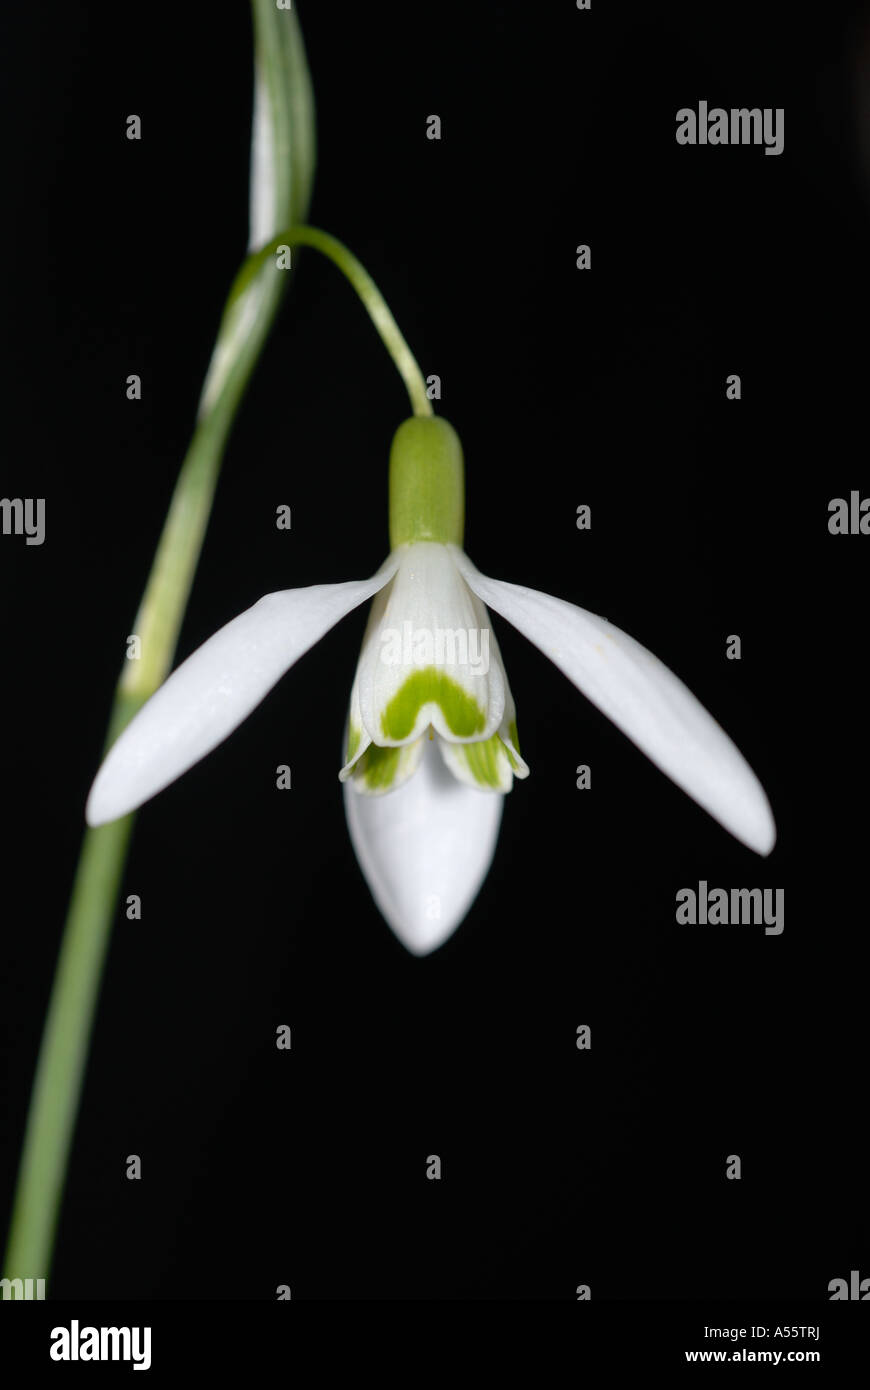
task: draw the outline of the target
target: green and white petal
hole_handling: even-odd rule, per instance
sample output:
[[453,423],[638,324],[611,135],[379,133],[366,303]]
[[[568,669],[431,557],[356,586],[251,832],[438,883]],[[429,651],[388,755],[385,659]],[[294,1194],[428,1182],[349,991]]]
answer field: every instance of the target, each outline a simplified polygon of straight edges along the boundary
[[480,789],[505,793],[511,791],[514,776],[524,780],[529,774],[529,769],[519,752],[515,705],[507,681],[505,687],[505,711],[499,731],[487,740],[470,743],[457,743],[439,739],[440,751],[448,768],[459,780]]
[[505,748],[514,776],[522,780],[528,777],[530,769],[520,754],[515,714],[512,719],[505,719],[499,731],[499,737]]
[[356,792],[372,795],[379,795],[394,791],[401,786],[416,772],[422,757],[427,736],[423,735],[414,743],[397,746],[382,747],[370,742],[366,748],[355,758],[349,768],[339,774],[341,781],[348,781]]
[[398,568],[394,578],[375,601],[358,668],[357,677],[361,717],[368,736],[379,746],[397,746],[416,741],[431,725],[439,735],[451,741],[488,739],[500,727],[505,707],[505,678],[499,653],[494,645],[486,609],[461,577],[446,546],[436,542],[418,542],[397,548]]
[[761,784],[738,749],[685,685],[647,649],[603,618],[550,595],[482,575],[458,547],[451,547],[457,566],[480,599],[505,618],[534,644],[667,775],[737,838],[763,856],[770,853],[777,834],[771,810]]
[[448,769],[461,782],[480,790],[507,793],[512,789],[514,773],[512,755],[497,732],[488,739],[469,743],[452,743],[442,739],[438,740],[441,754]]
[[[498,731],[498,735],[506,750],[514,776],[524,780],[529,774],[528,766],[520,754],[515,703],[508,683],[505,678],[505,706],[502,722]],[[499,650],[493,633],[493,642],[494,650]]]
[[344,787],[345,810],[354,850],[377,907],[402,944],[416,956],[426,955],[443,944],[464,919],[486,876],[494,854],[504,802],[501,796],[485,796],[450,775],[432,740],[423,738],[419,770],[395,792],[383,797],[358,795],[347,781]]
[[[351,692],[348,722],[345,730],[344,749],[345,763],[339,773],[339,779],[343,782],[349,780],[355,791],[376,795],[395,790],[417,769],[422,752],[422,737],[413,743],[397,746],[383,747],[373,743],[362,721],[359,697],[359,661]],[[373,627],[378,625],[377,609],[370,613],[363,644],[363,650]]]
[[372,596],[392,579],[397,563],[392,555],[371,579],[282,591],[268,595],[219,630],[180,665],[136,715],[111,748],[98,773],[89,796],[85,815],[90,825],[100,825],[132,811],[174,781],[221,742],[248,716],[289,668],[344,616]]

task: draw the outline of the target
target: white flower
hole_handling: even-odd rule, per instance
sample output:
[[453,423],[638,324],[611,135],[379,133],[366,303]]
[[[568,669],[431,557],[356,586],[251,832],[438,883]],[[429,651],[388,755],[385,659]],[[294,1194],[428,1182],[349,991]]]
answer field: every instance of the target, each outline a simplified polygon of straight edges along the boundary
[[351,610],[374,598],[351,695],[341,776],[351,840],[378,907],[406,948],[423,955],[444,942],[468,911],[493,858],[505,792],[529,771],[520,755],[514,705],[486,607],[496,610],[534,644],[659,767],[744,844],[766,856],[776,840],[773,818],[762,787],[737,748],[681,681],[645,648],[605,620],[558,598],[480,574],[461,548],[464,488],[461,446],[446,420],[414,417],[397,430],[390,461],[390,556],[371,579],[269,594],[217,632],[176,669],[120,736],[99,770],[87,804],[87,820],[96,826],[133,810],[185,772],[236,728],[295,662]]

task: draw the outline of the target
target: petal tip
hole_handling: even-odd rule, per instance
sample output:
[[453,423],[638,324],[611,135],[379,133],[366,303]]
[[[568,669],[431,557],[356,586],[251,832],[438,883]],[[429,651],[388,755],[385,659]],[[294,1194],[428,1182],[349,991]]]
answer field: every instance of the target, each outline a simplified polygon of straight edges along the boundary
[[462,917],[449,922],[408,917],[400,919],[391,913],[386,919],[394,935],[408,952],[418,958],[428,957],[443,945],[454,933],[460,924]]
[[421,763],[414,775],[387,796],[360,796],[345,782],[344,802],[350,836],[356,856],[377,907],[397,939],[412,955],[430,955],[448,940],[467,915],[493,859],[504,797],[483,794],[457,781],[446,768],[433,742],[425,739]]
[[754,804],[748,807],[740,819],[742,823],[726,825],[741,842],[760,856],[767,858],[772,852],[777,842],[777,828],[767,798],[759,784]]
[[118,794],[118,790],[106,786],[101,771],[94,781],[85,806],[85,820],[88,827],[95,828],[119,819],[136,808],[136,804],[131,804]]
[[92,828],[96,828],[117,818],[109,798],[101,785],[101,777],[99,773],[92,786],[85,805],[85,820],[87,825]]
[[757,847],[758,853],[764,857],[769,857],[776,845],[777,841],[777,829],[772,814],[769,819],[769,824],[766,828],[764,834],[760,838]]

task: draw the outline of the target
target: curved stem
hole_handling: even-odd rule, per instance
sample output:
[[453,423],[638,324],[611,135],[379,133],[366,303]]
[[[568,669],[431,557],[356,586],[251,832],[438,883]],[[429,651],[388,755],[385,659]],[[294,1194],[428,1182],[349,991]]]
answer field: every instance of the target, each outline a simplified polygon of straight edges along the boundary
[[[259,274],[281,246],[309,245],[328,257],[346,276],[364,304],[406,386],[415,416],[433,415],[421,371],[373,279],[339,240],[317,229],[300,224],[291,226],[245,260],[229,292],[202,397],[195,432],[181,469],[134,630],[141,637],[142,659],[125,663],[112,710],[107,748],[165,677],[169,669],[209,517],[224,447],[242,396],[277,309],[282,284]],[[4,1268],[9,1279],[47,1277],[101,979],[134,819],[133,815],[86,832],[70,904],[43,1037],[28,1117]]]
[[[283,248],[303,245],[312,247],[331,260],[350,282],[370,316],[407,389],[414,415],[431,416],[433,412],[422,373],[383,296],[372,278],[361,263],[345,245],[333,236],[315,227],[299,224],[288,227],[245,261],[232,286],[228,302],[228,312],[258,274],[265,263]],[[289,258],[284,266],[276,264],[277,271],[289,267]]]
[[[49,1279],[56,1231],[98,997],[135,817],[131,815],[85,832],[54,977],[31,1096],[2,1274],[13,1282],[12,1298],[18,1297],[16,1280]],[[193,437],[181,467],[155,557],[133,630],[141,638],[141,660],[125,662],[112,707],[106,749],[168,674],[208,522],[226,442],[239,405],[278,308],[284,283],[264,275],[255,284],[256,271],[245,276],[249,292],[242,296],[238,277],[226,304],[203,390]],[[287,61],[295,64],[296,88],[307,78],[300,35],[295,27],[288,42]],[[257,6],[257,21],[270,20],[275,7]],[[290,208],[284,207],[282,217],[293,216]]]

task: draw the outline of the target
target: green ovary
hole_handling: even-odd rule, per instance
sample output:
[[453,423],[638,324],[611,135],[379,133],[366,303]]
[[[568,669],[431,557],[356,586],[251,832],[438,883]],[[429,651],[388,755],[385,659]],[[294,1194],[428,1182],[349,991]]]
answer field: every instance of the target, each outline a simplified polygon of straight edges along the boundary
[[464,463],[461,443],[453,427],[444,418],[415,416],[399,425],[391,446],[389,478],[389,510],[391,547],[422,541],[462,544],[464,517]]
[[443,715],[447,727],[454,736],[461,738],[470,737],[482,731],[486,722],[485,714],[475,699],[466,692],[456,681],[435,667],[428,667],[410,675],[382,712],[381,723],[384,737],[397,740],[406,738],[413,732],[420,710],[428,703],[437,704]]

